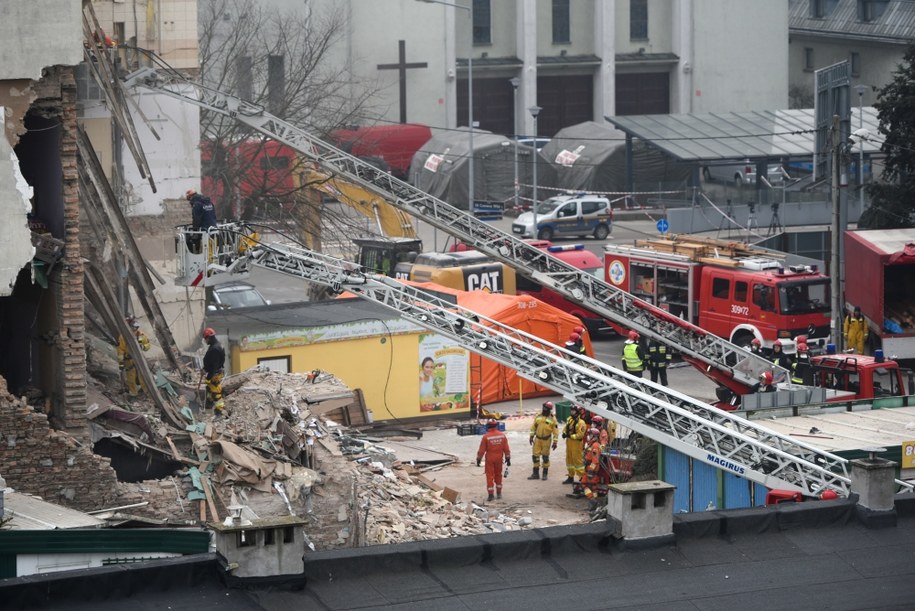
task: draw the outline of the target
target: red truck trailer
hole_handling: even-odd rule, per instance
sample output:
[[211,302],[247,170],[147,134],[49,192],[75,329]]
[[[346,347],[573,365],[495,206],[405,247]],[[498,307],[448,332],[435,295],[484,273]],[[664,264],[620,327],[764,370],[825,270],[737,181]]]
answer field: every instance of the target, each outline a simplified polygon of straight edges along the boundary
[[869,325],[868,346],[872,352],[881,348],[887,358],[908,360],[915,359],[915,229],[849,231],[845,232],[845,301],[849,309],[858,306]]

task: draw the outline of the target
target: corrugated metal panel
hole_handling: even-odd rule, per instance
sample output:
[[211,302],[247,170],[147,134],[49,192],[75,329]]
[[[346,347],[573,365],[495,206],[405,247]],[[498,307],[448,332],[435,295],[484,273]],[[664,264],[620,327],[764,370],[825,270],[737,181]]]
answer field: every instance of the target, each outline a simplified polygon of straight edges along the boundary
[[[789,110],[768,110],[734,113],[717,113],[670,115],[637,115],[606,117],[609,122],[617,128],[654,145],[682,161],[762,160],[786,157],[811,157],[815,151],[815,119],[813,109],[793,109]],[[863,126],[875,137],[864,143],[864,152],[870,154],[879,152],[883,138],[879,135],[877,113],[873,107],[864,107],[861,111]],[[856,130],[861,123],[858,109],[853,109],[853,123]]]
[[693,472],[692,477],[693,488],[692,489],[692,504],[691,511],[704,511],[708,509],[710,503],[717,508],[719,504],[718,492],[719,470],[705,463],[698,461],[692,461]]
[[789,31],[805,31],[814,33],[833,34],[839,37],[869,38],[878,41],[883,41],[898,44],[908,44],[915,36],[915,5],[910,1],[890,1],[884,13],[878,18],[870,22],[858,21],[857,0],[838,0],[834,7],[827,1],[827,8],[833,8],[823,18],[810,17],[810,0],[791,0],[789,8]]
[[661,459],[663,468],[662,477],[665,482],[675,486],[673,512],[678,513],[691,511],[690,504],[690,460],[687,455],[661,446]]
[[754,484],[748,480],[740,478],[730,473],[723,473],[724,477],[724,496],[722,509],[729,509],[746,508],[752,506],[751,497],[751,488]]
[[754,506],[761,506],[765,505],[765,500],[768,493],[769,489],[764,486],[760,484],[755,484],[754,489]]

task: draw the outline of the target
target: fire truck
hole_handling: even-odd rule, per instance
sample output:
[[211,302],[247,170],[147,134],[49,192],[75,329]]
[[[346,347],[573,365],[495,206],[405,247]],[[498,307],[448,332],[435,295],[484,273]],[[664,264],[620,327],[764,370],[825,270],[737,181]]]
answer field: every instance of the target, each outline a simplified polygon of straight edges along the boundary
[[813,350],[825,348],[830,332],[829,278],[818,271],[819,262],[746,244],[691,236],[672,236],[668,238],[638,240],[632,245],[605,245],[604,250],[604,271],[607,282],[739,346],[748,347],[755,337],[767,348],[780,339],[786,352],[793,352],[796,336],[806,336],[806,343]]

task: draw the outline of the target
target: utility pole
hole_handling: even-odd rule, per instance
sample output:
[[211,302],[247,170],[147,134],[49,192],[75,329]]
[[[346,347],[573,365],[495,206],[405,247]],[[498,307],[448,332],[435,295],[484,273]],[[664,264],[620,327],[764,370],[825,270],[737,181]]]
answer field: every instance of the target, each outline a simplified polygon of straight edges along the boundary
[[840,144],[839,115],[834,115],[832,120],[831,135],[831,189],[832,211],[830,276],[831,280],[832,338],[840,354],[844,349],[844,340],[842,332],[843,314],[843,301],[841,293],[840,270],[841,261],[840,252],[841,233],[839,184]]

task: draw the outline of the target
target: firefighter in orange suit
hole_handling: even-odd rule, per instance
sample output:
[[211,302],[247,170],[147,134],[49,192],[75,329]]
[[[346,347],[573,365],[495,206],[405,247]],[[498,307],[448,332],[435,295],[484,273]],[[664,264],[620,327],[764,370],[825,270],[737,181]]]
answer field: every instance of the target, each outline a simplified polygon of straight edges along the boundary
[[584,438],[587,430],[587,426],[581,414],[582,409],[578,406],[572,406],[571,411],[563,430],[562,436],[566,441],[566,463],[568,475],[562,484],[574,484],[576,475],[580,481],[584,472],[583,453]]
[[598,487],[602,482],[600,459],[601,459],[601,448],[600,443],[601,431],[595,428],[590,428],[586,436],[584,460],[585,464],[584,473],[582,480],[582,491],[585,497],[591,500],[598,494]]
[[493,500],[495,491],[495,497],[501,499],[502,495],[503,479],[502,464],[504,458],[505,466],[510,466],[511,460],[509,443],[505,434],[498,430],[498,422],[494,419],[489,419],[487,423],[487,431],[482,437],[478,451],[476,461],[477,466],[481,466],[481,462],[485,458],[486,463],[485,468],[488,497],[489,502]]
[[[532,456],[533,468],[532,475],[527,478],[547,480],[550,463],[550,449],[556,449],[558,442],[559,425],[552,413],[554,406],[552,402],[548,401],[542,404],[542,413],[535,418],[530,430],[529,442],[532,447]],[[543,465],[543,474],[540,478],[540,470],[541,460]]]

